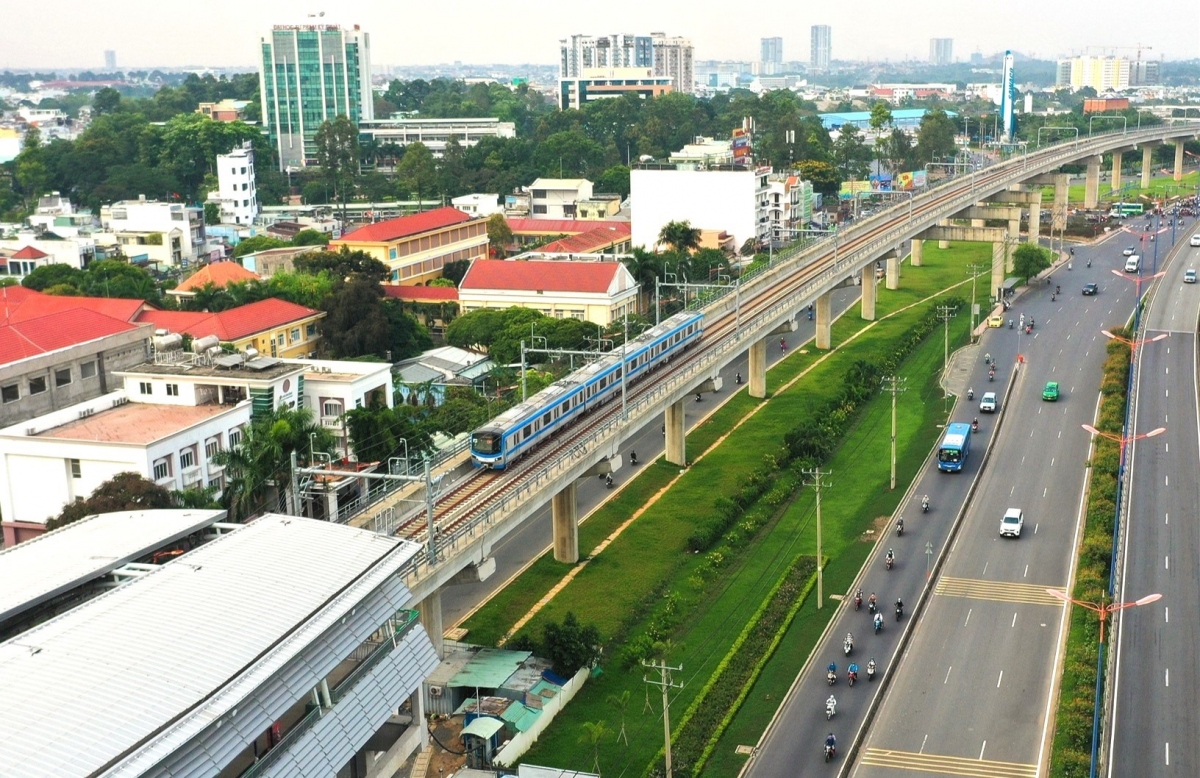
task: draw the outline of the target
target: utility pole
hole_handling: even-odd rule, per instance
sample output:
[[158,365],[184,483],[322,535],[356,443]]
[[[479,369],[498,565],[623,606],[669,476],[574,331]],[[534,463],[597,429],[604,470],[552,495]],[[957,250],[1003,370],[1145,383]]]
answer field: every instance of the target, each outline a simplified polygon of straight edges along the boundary
[[669,693],[671,689],[682,689],[684,684],[673,682],[671,672],[682,672],[683,666],[674,667],[667,665],[663,662],[648,662],[644,660],[641,663],[645,668],[658,671],[658,679],[644,674],[643,679],[645,683],[661,687],[663,699],[663,710],[666,778],[673,778],[669,709],[670,702]]
[[[957,307],[953,306],[941,305],[938,308],[938,318],[944,322],[944,349],[943,382],[946,377],[946,371],[948,367],[948,325],[950,320],[956,316]],[[945,397],[950,397],[948,386],[945,389]]]
[[821,518],[821,493],[822,487],[828,487],[832,484],[822,482],[823,477],[830,475],[830,471],[822,471],[818,468],[812,468],[801,471],[808,480],[805,485],[815,487],[816,503],[817,574],[817,592],[818,596],[817,605],[818,609],[823,608],[823,568]]
[[972,263],[967,266],[972,278],[972,292],[970,304],[971,314],[971,340],[974,341],[974,331],[976,327],[978,311],[979,308],[976,295],[976,283],[979,272],[986,266],[980,263]]
[[907,379],[896,376],[888,376],[883,379],[883,390],[892,394],[891,413],[891,457],[890,490],[894,490],[896,486],[897,448],[897,395],[906,391],[905,385]]

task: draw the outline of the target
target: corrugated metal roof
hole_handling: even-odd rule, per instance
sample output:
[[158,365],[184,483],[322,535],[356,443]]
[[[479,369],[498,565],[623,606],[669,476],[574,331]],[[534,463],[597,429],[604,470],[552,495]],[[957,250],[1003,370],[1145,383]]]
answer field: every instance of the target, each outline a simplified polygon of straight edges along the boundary
[[92,516],[6,549],[0,551],[0,623],[14,615],[55,597],[225,518],[225,510],[145,510],[103,514]]
[[7,776],[140,775],[235,708],[382,583],[388,580],[420,547],[364,530],[307,519],[269,515],[215,540],[129,584],[89,602],[0,645],[0,747],[0,761]]
[[468,661],[466,666],[446,684],[452,687],[477,687],[487,689],[499,688],[525,662],[533,655],[529,651],[514,651],[490,648],[482,648]]

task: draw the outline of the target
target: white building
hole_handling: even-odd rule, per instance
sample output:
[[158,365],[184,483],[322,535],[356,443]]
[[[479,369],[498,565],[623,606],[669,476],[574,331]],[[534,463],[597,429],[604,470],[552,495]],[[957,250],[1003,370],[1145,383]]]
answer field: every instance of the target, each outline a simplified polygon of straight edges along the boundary
[[515,306],[533,309],[551,317],[581,319],[605,327],[629,314],[636,314],[640,288],[636,280],[620,261],[602,261],[475,260],[459,285],[459,302],[463,313],[486,308],[504,309]]
[[648,36],[639,36],[627,33],[596,36],[576,34],[567,39],[560,40],[560,78],[573,78],[581,76],[586,69],[637,68],[652,68],[654,53],[652,39]]
[[41,230],[20,230],[13,237],[0,239],[0,257],[6,258],[8,275],[18,277],[26,276],[37,267],[53,264],[63,264],[82,269],[96,257],[96,241],[91,235],[85,234],[59,239],[48,238]]
[[486,218],[494,214],[503,213],[504,209],[500,202],[499,194],[474,193],[451,198],[451,206],[476,218]]
[[1082,56],[1068,59],[1058,60],[1057,67],[1057,81],[1059,86],[1070,86],[1073,91],[1089,86],[1100,93],[1111,90],[1120,90],[1128,88],[1131,82],[1130,61],[1125,58],[1113,56]]
[[107,239],[119,246],[124,254],[132,261],[143,260],[171,267],[188,267],[196,262],[205,242],[205,234],[202,209],[175,203],[164,203],[139,196],[138,200],[119,201],[101,208],[101,224]]
[[[303,392],[304,367],[271,359],[243,363],[234,355],[206,363],[187,364],[161,359],[115,373],[123,388],[100,397],[0,429],[0,507],[5,523],[44,524],[70,502],[88,497],[101,484],[120,472],[134,472],[170,490],[211,487],[219,492],[225,487],[223,469],[211,461],[217,452],[237,445],[253,414],[297,405]],[[200,339],[194,347],[202,349],[207,339]],[[230,366],[214,364],[224,359]]]
[[947,65],[953,62],[953,38],[930,38],[930,53],[929,60],[932,65]]
[[344,361],[287,359],[282,362],[304,369],[304,403],[312,412],[314,418],[333,434],[337,442],[339,456],[344,458],[352,455],[345,413],[357,408],[372,407],[393,407],[394,399],[390,363],[376,363]]
[[250,143],[246,142],[242,147],[235,149],[228,154],[217,155],[218,191],[209,194],[209,200],[218,202],[221,207],[221,222],[226,224],[251,225],[259,212],[254,166],[254,153]]
[[667,36],[661,32],[652,32],[651,36],[654,55],[653,70],[654,76],[671,78],[674,91],[690,94],[694,94],[695,80],[693,46],[690,39],[676,36]]
[[811,29],[810,54],[810,69],[818,71],[828,71],[832,60],[832,31],[830,25],[813,25]]
[[531,198],[531,217],[537,219],[567,219],[576,217],[576,204],[582,200],[591,200],[593,192],[593,183],[585,179],[559,179],[539,178],[529,187]]
[[394,116],[389,119],[381,119],[359,122],[360,137],[370,138],[380,145],[392,143],[402,147],[419,142],[428,147],[435,157],[443,156],[447,143],[453,138],[464,148],[475,146],[484,138],[490,137],[503,138],[516,138],[515,122],[502,122],[497,118],[410,118],[402,116]]
[[675,165],[679,169],[696,169],[716,165],[732,165],[734,161],[734,154],[732,142],[728,140],[719,140],[702,136],[697,136],[692,143],[687,144],[679,151],[672,152],[669,157],[669,164]]
[[813,206],[813,191],[811,183],[801,180],[797,174],[778,173],[769,176],[767,195],[767,213],[770,231],[769,238],[777,246],[790,242],[794,237],[794,230],[801,228],[812,220]]
[[657,74],[653,68],[587,68],[578,76],[559,78],[559,106],[561,110],[578,109],[584,104],[601,99],[617,98],[627,94],[633,94],[644,100],[654,98],[677,90],[672,77]]
[[633,204],[632,245],[652,249],[657,246],[659,234],[663,226],[672,221],[688,221],[693,228],[725,232],[732,236],[738,248],[748,240],[765,241],[770,234],[769,189],[770,167],[712,166],[687,170],[658,165],[636,165],[631,172],[631,200]]

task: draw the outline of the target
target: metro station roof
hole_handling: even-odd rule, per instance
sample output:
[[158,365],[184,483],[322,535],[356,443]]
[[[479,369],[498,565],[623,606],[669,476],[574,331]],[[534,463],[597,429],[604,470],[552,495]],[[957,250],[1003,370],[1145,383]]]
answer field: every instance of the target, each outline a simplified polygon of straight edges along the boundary
[[226,515],[224,510],[142,510],[94,515],[0,551],[0,625],[14,616],[70,591],[219,521]]
[[0,753],[6,777],[142,775],[250,701],[311,645],[353,613],[356,607],[395,575],[420,547],[399,539],[332,523],[271,514],[221,536],[137,579],[0,644]]

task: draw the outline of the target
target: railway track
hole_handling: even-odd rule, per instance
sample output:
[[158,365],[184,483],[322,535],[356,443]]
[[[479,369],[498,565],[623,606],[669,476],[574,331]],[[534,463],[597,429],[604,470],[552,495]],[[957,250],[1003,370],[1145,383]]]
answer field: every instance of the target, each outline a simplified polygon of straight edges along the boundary
[[[1014,182],[1013,172],[1076,159],[1111,140],[1111,136],[1100,136],[1090,143],[1061,144],[1033,156],[1013,160],[958,177],[911,200],[878,213],[847,230],[834,242],[827,239],[788,256],[738,288],[740,299],[736,310],[730,308],[728,294],[707,305],[704,336],[682,359],[675,359],[630,385],[626,403],[633,419],[643,419],[634,412],[642,403],[651,400],[661,387],[687,378],[695,385],[752,342],[751,335],[798,312],[812,286],[854,273],[863,263],[862,252],[880,253],[890,247],[898,248],[905,238],[897,236],[918,226],[924,228],[953,213],[955,200],[969,205]],[[534,489],[546,470],[590,451],[590,445],[611,445],[615,455],[617,443],[599,440],[605,430],[611,431],[620,417],[621,404],[611,400],[504,471],[473,471],[436,499],[433,514],[437,545],[468,533],[498,510],[504,503]],[[404,515],[395,534],[417,542],[427,541],[430,532],[424,509]],[[427,563],[428,548],[413,561],[418,565]]]

